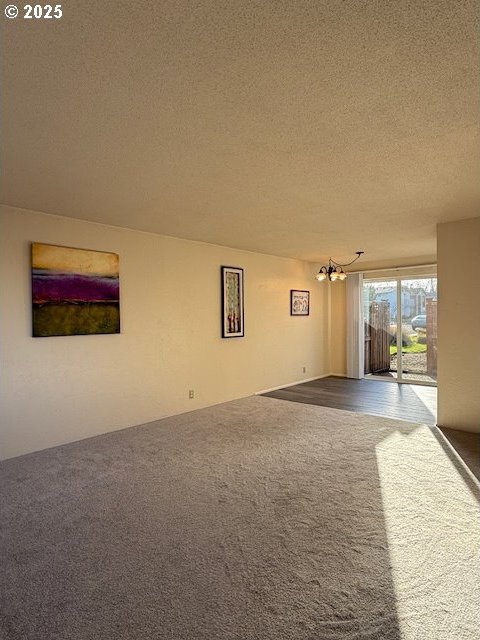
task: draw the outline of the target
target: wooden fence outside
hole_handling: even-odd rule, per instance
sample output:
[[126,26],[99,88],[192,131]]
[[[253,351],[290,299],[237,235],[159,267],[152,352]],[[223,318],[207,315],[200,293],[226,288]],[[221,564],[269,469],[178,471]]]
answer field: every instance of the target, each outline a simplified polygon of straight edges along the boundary
[[390,343],[391,339],[390,330],[390,304],[386,301],[374,301],[370,303],[369,312],[369,320],[365,324],[365,365],[364,369],[365,373],[381,373],[390,370]]

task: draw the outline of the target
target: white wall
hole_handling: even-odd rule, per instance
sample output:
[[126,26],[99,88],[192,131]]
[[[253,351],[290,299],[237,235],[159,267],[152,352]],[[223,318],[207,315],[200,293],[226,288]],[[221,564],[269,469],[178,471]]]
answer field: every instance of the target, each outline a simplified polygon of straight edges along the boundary
[[[308,263],[63,218],[2,206],[0,210],[0,262],[1,284],[0,311],[0,456],[5,458],[145,422],[254,393],[261,390],[329,373],[326,292],[314,279],[315,267]],[[121,334],[41,338],[31,338],[30,244],[34,241],[115,252],[120,254]],[[227,339],[220,338],[220,265],[236,266],[245,268],[245,338]],[[311,316],[290,317],[289,300],[291,288],[311,290]],[[195,400],[188,400],[188,389],[195,389]]]
[[456,222],[440,224],[437,228],[438,296],[438,425],[466,431],[480,432],[480,231],[480,217]]
[[347,367],[346,360],[346,281],[339,281],[332,283],[321,283],[329,287],[330,295],[330,368],[333,375],[346,376]]

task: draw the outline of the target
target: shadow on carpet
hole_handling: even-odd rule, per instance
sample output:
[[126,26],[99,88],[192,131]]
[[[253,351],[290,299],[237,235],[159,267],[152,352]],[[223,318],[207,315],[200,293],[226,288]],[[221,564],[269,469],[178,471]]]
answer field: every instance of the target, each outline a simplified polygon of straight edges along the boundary
[[365,415],[261,397],[251,397],[6,461],[0,465],[1,499],[1,638],[11,640],[217,640],[293,640],[414,640],[474,640],[477,636],[479,518],[477,486],[463,477],[429,427]]

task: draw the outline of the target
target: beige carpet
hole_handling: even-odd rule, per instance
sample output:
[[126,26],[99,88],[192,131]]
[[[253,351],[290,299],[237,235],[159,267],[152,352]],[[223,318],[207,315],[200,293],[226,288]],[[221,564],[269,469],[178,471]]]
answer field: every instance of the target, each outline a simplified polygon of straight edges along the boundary
[[251,397],[4,462],[0,465],[1,511],[0,639],[14,640],[250,640],[471,640],[479,638],[479,530],[478,487],[431,428],[388,419],[259,397]]

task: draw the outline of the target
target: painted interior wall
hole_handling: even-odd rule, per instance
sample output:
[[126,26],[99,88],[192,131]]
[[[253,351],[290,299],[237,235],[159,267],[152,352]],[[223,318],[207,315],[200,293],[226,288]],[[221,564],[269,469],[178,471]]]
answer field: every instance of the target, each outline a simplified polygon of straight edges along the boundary
[[347,367],[346,362],[346,281],[338,281],[337,282],[326,284],[329,288],[330,296],[330,368],[333,375],[346,376]]
[[[0,210],[0,270],[2,287],[0,301],[0,456],[6,458],[241,397],[263,390],[329,373],[327,292],[314,279],[314,265],[298,261],[42,214],[3,206]],[[114,252],[120,254],[121,334],[41,338],[31,338],[30,242],[34,241]],[[220,338],[220,265],[236,266],[245,268],[245,338],[225,339]],[[291,317],[288,309],[291,288],[311,290],[311,316]],[[195,399],[188,400],[188,389],[195,389]]]
[[440,224],[437,229],[438,289],[439,302],[438,307],[438,424],[445,427],[474,432],[480,432],[480,275],[479,267],[480,251],[480,217],[457,222]]

